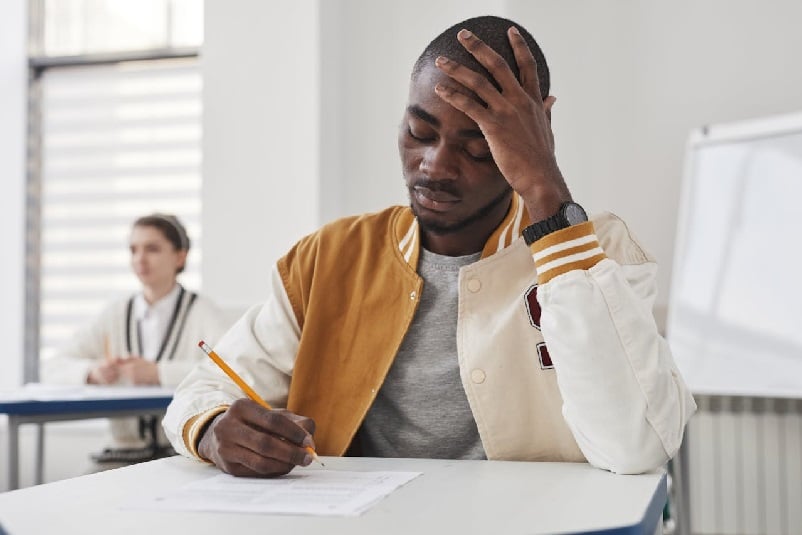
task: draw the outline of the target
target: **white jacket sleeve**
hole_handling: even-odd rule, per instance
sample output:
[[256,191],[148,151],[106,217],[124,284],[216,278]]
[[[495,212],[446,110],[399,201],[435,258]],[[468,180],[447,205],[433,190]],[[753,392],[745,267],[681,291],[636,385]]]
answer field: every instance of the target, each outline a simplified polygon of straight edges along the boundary
[[91,323],[80,328],[64,347],[60,348],[55,355],[40,362],[40,381],[45,383],[75,385],[86,384],[90,370],[105,358],[106,346],[112,343],[113,334],[111,330],[112,318],[119,307],[116,303],[105,308]]
[[[221,358],[225,361],[270,404],[276,407],[285,407],[300,336],[300,330],[276,266],[272,268],[270,293],[264,304],[252,307],[226,332],[214,348]],[[196,366],[178,386],[163,420],[165,434],[177,452],[193,458],[183,439],[184,427],[191,418],[223,405],[229,404],[246,395],[209,359],[205,359]]]
[[[592,260],[596,263],[587,269],[569,269],[552,278],[544,277],[535,254],[539,280],[546,279],[539,288],[538,297],[542,310],[541,323],[543,335],[549,346],[563,400],[563,414],[581,450],[592,465],[618,473],[639,473],[659,468],[678,451],[683,435],[684,427],[696,406],[674,363],[667,342],[659,334],[652,313],[656,292],[656,264],[649,262],[623,266],[607,258]],[[559,247],[551,247],[548,268],[559,264]],[[577,254],[569,247],[565,247],[567,263],[576,262]]]

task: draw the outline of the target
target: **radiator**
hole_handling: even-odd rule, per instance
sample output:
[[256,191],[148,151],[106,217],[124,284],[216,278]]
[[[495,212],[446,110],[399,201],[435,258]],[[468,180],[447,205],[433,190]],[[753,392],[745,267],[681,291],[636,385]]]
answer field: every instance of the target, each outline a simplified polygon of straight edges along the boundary
[[686,440],[687,480],[690,531],[695,535],[749,535],[802,534],[802,400],[756,398],[695,396],[699,409],[689,424]]

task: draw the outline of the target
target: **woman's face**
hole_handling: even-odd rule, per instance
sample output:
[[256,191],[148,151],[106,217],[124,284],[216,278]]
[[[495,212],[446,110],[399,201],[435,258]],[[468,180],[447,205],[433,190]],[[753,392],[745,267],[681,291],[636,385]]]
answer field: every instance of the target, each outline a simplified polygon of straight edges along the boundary
[[160,287],[174,282],[178,271],[185,263],[187,251],[183,250],[177,250],[158,228],[150,226],[134,226],[131,233],[130,242],[131,262],[132,268],[142,284],[147,287]]

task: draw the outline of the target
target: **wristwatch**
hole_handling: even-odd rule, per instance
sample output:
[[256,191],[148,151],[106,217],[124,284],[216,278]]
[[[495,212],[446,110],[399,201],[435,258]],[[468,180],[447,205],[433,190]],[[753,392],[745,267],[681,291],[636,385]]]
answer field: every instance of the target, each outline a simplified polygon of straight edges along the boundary
[[588,220],[586,212],[579,204],[570,201],[566,201],[561,205],[556,214],[538,222],[534,223],[523,229],[522,233],[526,244],[530,245],[541,238],[551,233]]

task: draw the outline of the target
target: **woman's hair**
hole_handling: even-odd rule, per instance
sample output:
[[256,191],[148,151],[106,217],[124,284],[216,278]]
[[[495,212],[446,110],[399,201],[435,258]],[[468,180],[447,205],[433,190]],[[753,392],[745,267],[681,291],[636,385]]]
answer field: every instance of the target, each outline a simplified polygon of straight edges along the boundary
[[[153,227],[159,230],[164,236],[174,247],[178,251],[189,251],[191,243],[185,228],[175,215],[170,214],[154,213],[149,215],[140,217],[134,222],[133,227],[146,226]],[[184,270],[184,265],[178,269],[178,274]]]

